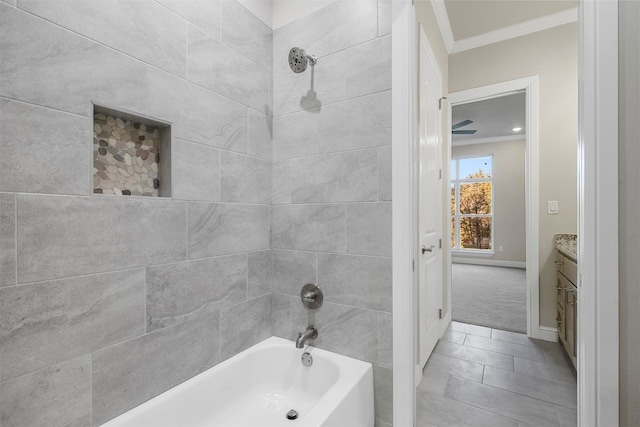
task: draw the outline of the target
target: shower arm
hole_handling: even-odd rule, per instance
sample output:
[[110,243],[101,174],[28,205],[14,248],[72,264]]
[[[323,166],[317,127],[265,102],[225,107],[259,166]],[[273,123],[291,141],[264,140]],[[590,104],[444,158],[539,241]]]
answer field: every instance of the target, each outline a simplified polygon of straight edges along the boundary
[[305,52],[305,55],[309,61],[309,62],[312,67],[316,65],[318,59],[316,55],[310,55]]

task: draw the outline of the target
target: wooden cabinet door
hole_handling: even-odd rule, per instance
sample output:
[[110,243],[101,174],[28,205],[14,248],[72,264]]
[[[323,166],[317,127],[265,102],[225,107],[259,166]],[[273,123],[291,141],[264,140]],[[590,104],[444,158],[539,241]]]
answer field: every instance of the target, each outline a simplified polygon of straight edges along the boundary
[[563,344],[566,340],[566,332],[565,309],[565,304],[566,306],[565,297],[565,286],[566,286],[563,282],[563,278],[561,274],[557,273],[557,314],[557,318],[556,318],[558,330],[558,336]]

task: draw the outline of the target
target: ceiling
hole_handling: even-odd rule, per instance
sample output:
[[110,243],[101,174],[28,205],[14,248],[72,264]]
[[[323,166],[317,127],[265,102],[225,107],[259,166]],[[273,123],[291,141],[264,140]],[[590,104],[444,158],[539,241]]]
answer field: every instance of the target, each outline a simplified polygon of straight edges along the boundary
[[514,25],[555,14],[577,7],[578,0],[444,0],[445,5],[454,40],[460,40],[480,35]]
[[[473,120],[473,123],[459,128],[459,130],[468,130],[477,129],[476,133],[472,135],[452,135],[452,142],[454,146],[459,145],[506,140],[518,135],[524,137],[525,131],[525,95],[524,91],[495,98],[452,106],[452,126],[464,120]],[[522,130],[515,132],[511,130],[515,127],[521,127]]]

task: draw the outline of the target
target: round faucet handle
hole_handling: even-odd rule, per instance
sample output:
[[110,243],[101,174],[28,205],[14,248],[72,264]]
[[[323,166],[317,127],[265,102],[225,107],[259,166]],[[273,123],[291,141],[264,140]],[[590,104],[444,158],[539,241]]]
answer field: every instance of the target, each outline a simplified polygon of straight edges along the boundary
[[320,288],[315,285],[311,284],[306,284],[302,287],[301,294],[301,300],[303,305],[308,309],[317,309],[321,307],[323,302],[323,294]]

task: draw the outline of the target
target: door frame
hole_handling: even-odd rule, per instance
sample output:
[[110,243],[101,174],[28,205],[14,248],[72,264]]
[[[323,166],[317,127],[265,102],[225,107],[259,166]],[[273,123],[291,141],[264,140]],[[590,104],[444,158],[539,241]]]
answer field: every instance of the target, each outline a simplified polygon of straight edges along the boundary
[[[552,328],[541,326],[539,320],[539,173],[539,104],[538,75],[474,88],[449,94],[448,99],[452,106],[500,97],[512,93],[524,91],[526,95],[525,138],[525,209],[526,275],[527,336],[534,338],[550,341],[557,341],[557,332]],[[448,311],[452,310],[450,296],[447,302]],[[447,294],[451,295],[450,282]],[[444,149],[451,151],[451,144]]]
[[578,241],[579,314],[578,319],[578,426],[592,426],[619,425],[619,300],[618,155],[618,0],[581,0],[579,10],[579,79],[578,196],[579,200]]
[[415,336],[417,329],[415,310],[416,292],[416,275],[413,268],[417,260],[417,232],[416,228],[417,212],[414,195],[417,178],[415,163],[417,144],[417,56],[418,52],[415,10],[411,0],[391,1],[392,27],[392,184],[392,254],[393,366],[393,424],[397,426],[414,426],[416,417],[415,370],[416,360],[416,340]]
[[[579,283],[581,292],[579,333],[580,339],[578,367],[578,425],[617,425],[619,420],[618,239],[618,110],[618,51],[617,47],[618,25],[618,0],[582,0],[579,5],[580,46],[579,51],[579,200]],[[413,367],[415,363],[415,314],[413,306],[415,285],[412,265],[417,247],[414,243],[412,195],[415,171],[413,167],[416,129],[416,25],[415,10],[411,0],[392,1],[392,182],[393,317],[393,423],[398,426],[414,426],[416,399]]]

